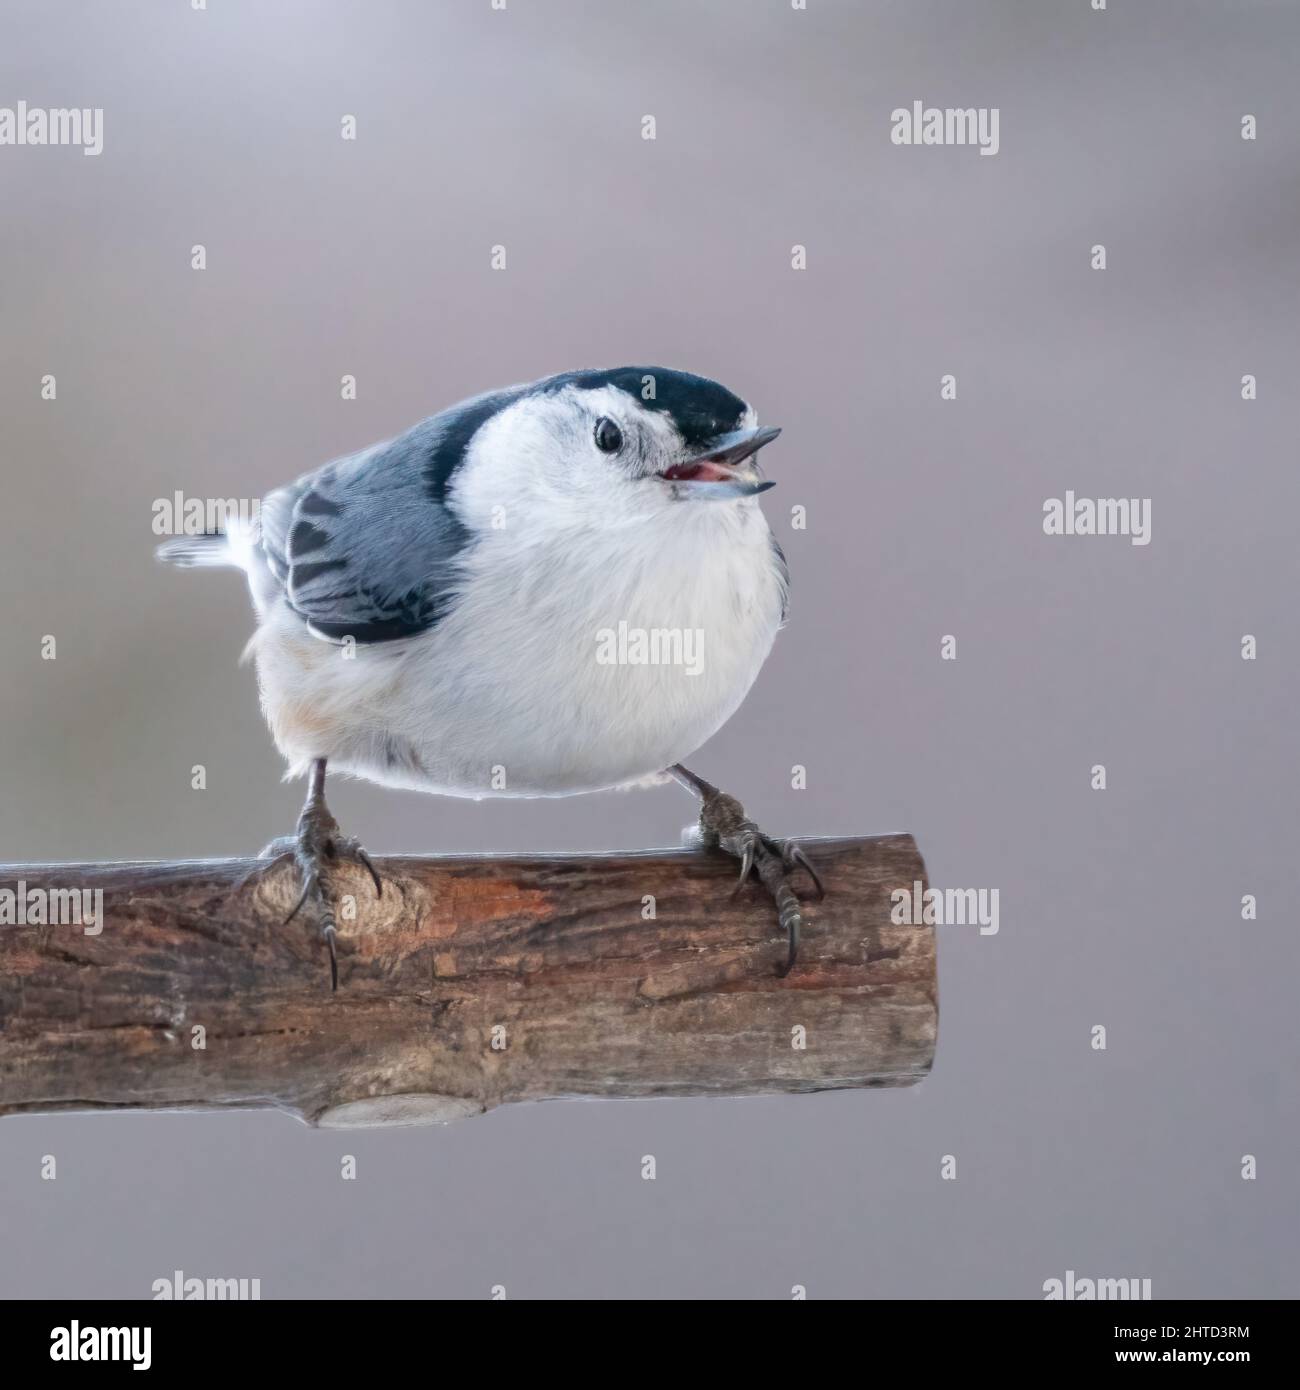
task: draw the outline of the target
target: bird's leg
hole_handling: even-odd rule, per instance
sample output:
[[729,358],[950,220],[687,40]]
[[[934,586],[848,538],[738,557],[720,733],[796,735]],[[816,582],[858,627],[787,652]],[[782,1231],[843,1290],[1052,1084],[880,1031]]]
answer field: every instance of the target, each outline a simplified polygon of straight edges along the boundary
[[338,824],[326,804],[324,793],[326,758],[313,760],[309,781],[308,794],[298,821],[296,835],[275,840],[263,850],[261,858],[278,862],[292,858],[297,866],[301,881],[301,892],[285,921],[287,926],[310,899],[316,908],[322,936],[329,949],[332,990],[338,988],[335,909],[338,896],[333,888],[338,865],[347,860],[359,862],[368,871],[378,896],[382,897],[382,882],[369,855],[356,839],[341,836]]
[[747,817],[740,802],[678,764],[667,769],[672,777],[702,800],[697,835],[705,846],[723,850],[741,860],[741,872],[734,892],[739,892],[754,871],[776,904],[779,924],[789,940],[787,959],[777,974],[785,976],[796,962],[802,918],[801,906],[790,882],[796,870],[802,868],[811,879],[819,899],[826,893],[820,876],[796,840],[774,840]]

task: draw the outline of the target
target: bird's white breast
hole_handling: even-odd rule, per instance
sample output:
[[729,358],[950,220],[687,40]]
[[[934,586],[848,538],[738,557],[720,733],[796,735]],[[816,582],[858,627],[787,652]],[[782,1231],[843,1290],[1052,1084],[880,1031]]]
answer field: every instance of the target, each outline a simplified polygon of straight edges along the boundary
[[469,554],[457,601],[433,630],[409,641],[357,648],[353,660],[304,634],[291,613],[270,614],[256,643],[264,703],[280,748],[297,764],[313,756],[329,756],[334,766],[382,783],[461,795],[555,795],[613,786],[649,776],[688,756],[734,713],[759,671],[781,622],[784,583],[766,521],[754,502],[678,504],[653,523],[536,527],[524,538],[509,528],[482,532]]

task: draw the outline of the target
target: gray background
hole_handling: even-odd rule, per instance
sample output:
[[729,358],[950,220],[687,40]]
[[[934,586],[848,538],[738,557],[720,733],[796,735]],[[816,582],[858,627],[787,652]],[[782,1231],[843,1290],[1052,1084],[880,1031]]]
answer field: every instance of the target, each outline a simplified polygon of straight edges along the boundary
[[[655,361],[720,377],[787,431],[767,464],[780,484],[764,503],[793,569],[793,618],[742,711],[693,761],[777,832],[915,832],[936,884],[1000,889],[1001,932],[940,931],[941,1032],[935,1073],[915,1090],[770,1099],[521,1105],[446,1129],[329,1135],[275,1115],[21,1117],[0,1123],[0,1294],[144,1296],[168,1272],[260,1277],[264,1295],[591,1296],[917,1296],[1038,1296],[1051,1276],[1150,1276],[1156,1296],[1300,1294],[1296,1233],[1296,557],[1298,10],[1287,3],[894,3],[551,0],[441,4],[13,4],[3,6],[0,104],[103,106],[105,151],[0,148],[0,412],[4,433],[0,859],[220,856],[248,852],[294,824],[302,787],[285,784],[239,653],[251,624],[239,576],[162,571],[152,562],[151,501],[173,493],[248,497],[481,389],[579,365]],[[677,787],[548,803],[462,803],[337,783],[333,809],[375,852],[621,847],[673,843],[693,808]],[[1153,543],[1044,537],[1042,501],[1065,491],[1153,498]],[[889,111],[912,103],[1001,108],[1001,153],[890,145]],[[359,1180],[339,1181],[340,1153],[359,1156]],[[38,399],[42,373],[58,375],[57,403]],[[939,401],[942,373],[958,375],[959,400]],[[360,399],[339,400],[342,373],[358,375]],[[1242,113],[1259,117],[1258,142],[1239,139]],[[1239,920],[1245,892],[1259,895],[1259,921]],[[1239,399],[1244,372],[1259,376],[1259,401]],[[1092,243],[1107,244],[1110,269],[1089,269]],[[58,1156],[57,1182],[38,1180],[43,1153]],[[1258,635],[1259,661],[1239,659],[1244,632]],[[1092,763],[1107,764],[1109,790],[1090,790]]]

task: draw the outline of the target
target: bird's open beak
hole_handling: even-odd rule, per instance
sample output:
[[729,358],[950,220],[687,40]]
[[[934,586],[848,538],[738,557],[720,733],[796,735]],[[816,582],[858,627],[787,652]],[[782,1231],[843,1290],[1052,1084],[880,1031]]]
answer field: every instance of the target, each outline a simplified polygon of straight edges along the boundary
[[687,461],[674,465],[658,476],[672,487],[674,495],[684,500],[720,500],[755,496],[776,485],[773,481],[763,479],[751,457],[782,433],[776,426],[735,432],[717,439],[709,450]]

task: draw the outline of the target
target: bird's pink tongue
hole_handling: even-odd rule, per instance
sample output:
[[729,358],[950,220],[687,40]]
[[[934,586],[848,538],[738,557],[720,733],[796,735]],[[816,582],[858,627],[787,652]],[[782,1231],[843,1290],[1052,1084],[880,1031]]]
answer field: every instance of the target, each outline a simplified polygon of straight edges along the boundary
[[668,480],[725,481],[734,476],[733,471],[706,460],[694,463],[673,465],[664,472],[663,476]]

